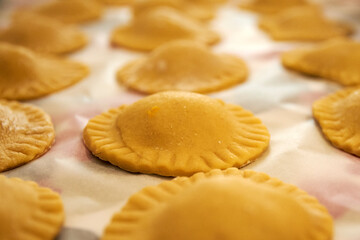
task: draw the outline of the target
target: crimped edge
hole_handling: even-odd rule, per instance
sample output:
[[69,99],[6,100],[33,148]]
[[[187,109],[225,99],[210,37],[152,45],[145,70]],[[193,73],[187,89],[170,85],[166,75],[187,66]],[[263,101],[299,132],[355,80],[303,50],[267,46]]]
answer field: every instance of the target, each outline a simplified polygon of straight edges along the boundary
[[[180,156],[168,151],[156,152],[157,151],[146,152],[147,158],[140,156],[123,141],[120,133],[116,124],[117,119],[126,106],[124,105],[118,108],[109,110],[109,111],[95,117],[89,121],[83,132],[83,136],[84,142],[88,149],[97,157],[130,172],[137,172],[167,176],[188,176],[198,172],[205,172],[215,168],[225,169],[231,167],[242,167],[252,162],[266,150],[269,144],[270,138],[269,132],[259,119],[255,117],[252,113],[236,105],[229,104],[225,104],[226,109],[236,118],[237,126],[234,130],[237,134],[234,136],[232,144],[226,148],[216,152],[211,152],[198,156],[192,155],[184,156]],[[168,163],[173,161],[177,162],[176,166],[169,168]],[[198,163],[194,166],[188,165],[194,161]],[[182,161],[175,161],[178,157]]]
[[21,179],[17,178],[7,178],[0,175],[0,179],[3,178],[20,184],[24,184],[32,187],[38,196],[38,208],[33,210],[33,214],[31,215],[31,219],[26,219],[28,220],[22,222],[22,227],[20,224],[20,228],[17,233],[20,238],[18,239],[29,239],[36,240],[53,239],[57,235],[61,228],[65,218],[63,206],[60,196],[56,193],[50,189],[38,186],[38,184],[32,181],[25,181]]
[[[36,148],[38,150],[33,154],[28,156],[26,152],[22,153],[25,157],[19,160],[20,163],[1,169],[0,168],[0,172],[12,169],[27,163],[38,158],[46,153],[51,147],[55,141],[55,131],[50,116],[41,109],[35,106],[27,104],[20,103],[15,101],[8,101],[0,98],[0,104],[10,107],[12,109],[19,110],[25,113],[29,121],[33,120],[43,127],[45,132],[37,133],[37,129],[30,129],[35,132],[29,137],[36,140],[32,141],[25,141],[22,143],[17,142],[17,144],[24,144],[26,149],[30,144],[32,149]],[[22,149],[17,148],[11,151],[18,152],[23,151],[23,147]],[[44,140],[43,137],[46,135],[48,138]],[[1,160],[6,161],[6,158]],[[30,133],[26,135],[29,136]]]
[[225,170],[216,169],[206,173],[198,173],[190,177],[178,177],[171,181],[165,181],[156,186],[145,187],[137,193],[131,196],[123,208],[118,212],[114,214],[111,221],[105,229],[101,240],[130,239],[132,233],[139,230],[136,225],[141,222],[143,217],[147,216],[153,209],[166,203],[171,198],[181,193],[185,189],[195,183],[211,178],[225,176],[232,176],[246,179],[259,184],[264,185],[270,188],[276,188],[295,199],[307,209],[317,210],[317,214],[321,224],[315,226],[309,234],[307,239],[318,240],[325,240],[332,239],[333,231],[333,221],[326,208],[320,204],[316,198],[309,195],[304,191],[293,185],[287,184],[275,178],[271,178],[266,174],[248,170],[243,171],[236,168],[229,168]]
[[350,88],[343,89],[314,102],[312,110],[313,112],[313,116],[320,126],[322,132],[326,139],[327,139],[337,148],[354,155],[360,157],[360,141],[357,145],[348,141],[351,137],[341,123],[339,119],[341,118],[341,112],[336,108],[335,104],[348,96],[355,91],[359,91],[360,87],[352,87]]

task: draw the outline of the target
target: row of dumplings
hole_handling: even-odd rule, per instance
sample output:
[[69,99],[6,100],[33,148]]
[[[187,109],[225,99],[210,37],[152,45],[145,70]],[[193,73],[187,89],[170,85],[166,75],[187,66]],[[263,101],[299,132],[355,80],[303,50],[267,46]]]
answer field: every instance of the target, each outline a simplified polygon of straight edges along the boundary
[[[231,167],[241,167],[253,161],[267,149],[270,136],[265,126],[250,112],[238,106],[229,104],[198,94],[187,92],[162,92],[147,97],[129,106],[120,106],[91,119],[84,130],[83,138],[86,145],[94,155],[126,170],[134,172],[153,173],[166,176],[195,176],[174,178],[155,187],[148,187],[131,197],[121,212],[116,213],[104,233],[103,239],[205,239],[211,236],[232,239],[324,239],[332,239],[332,220],[326,209],[314,198],[293,186],[283,183],[264,174],[250,171],[242,171]],[[187,40],[166,43],[161,39],[153,42],[161,44],[150,55],[130,63],[118,71],[117,77],[120,82],[140,91],[148,93],[170,90],[182,90],[200,92],[215,91],[244,81],[248,73],[243,61],[235,56],[213,54],[205,45]],[[52,239],[60,229],[64,218],[61,201],[58,195],[33,183],[0,177],[0,188],[9,193],[3,201],[23,206],[21,215],[16,207],[11,208],[15,217],[0,228],[0,237],[22,239],[35,236],[39,239]],[[1,122],[2,136],[10,136],[1,140],[5,150],[0,152],[7,161],[0,163],[0,171],[16,167],[41,155],[49,149],[54,139],[54,131],[49,117],[37,107],[1,99],[0,110],[1,119],[9,119]],[[345,111],[342,105],[349,105],[353,112],[359,108],[359,91],[354,88],[330,97],[332,102],[319,101],[314,110],[315,117],[325,117],[324,122],[332,121],[330,125],[340,124],[335,131],[338,137],[351,135],[338,134],[337,130],[344,125],[336,117],[344,113],[344,120],[352,122],[351,113]],[[284,54],[283,59],[284,66],[296,68],[308,60],[310,66],[325,63],[317,60],[321,55],[308,56],[312,51],[296,51]],[[334,40],[328,45],[345,44],[352,53],[360,44],[346,40]],[[352,74],[356,64],[349,59],[345,72]],[[293,219],[296,212],[296,225],[283,229],[289,218]],[[23,191],[30,197],[24,202],[24,198],[15,198]],[[261,224],[262,232],[253,227],[253,221]],[[4,77],[19,67],[5,69]],[[323,73],[335,80],[340,74]],[[339,52],[330,48],[329,55],[334,57]],[[3,61],[13,64],[17,63],[6,57]],[[169,9],[158,9],[155,11],[168,13]],[[24,224],[23,218],[30,219],[28,226]],[[178,34],[170,32],[169,39]],[[271,199],[266,205],[262,199]],[[6,44],[5,51],[13,46]],[[356,125],[350,128],[359,132]],[[20,230],[10,231],[15,226]],[[340,73],[345,69],[339,65]],[[225,223],[219,223],[219,219],[223,219]],[[329,110],[330,105],[335,109]],[[345,142],[338,138],[340,143]]]

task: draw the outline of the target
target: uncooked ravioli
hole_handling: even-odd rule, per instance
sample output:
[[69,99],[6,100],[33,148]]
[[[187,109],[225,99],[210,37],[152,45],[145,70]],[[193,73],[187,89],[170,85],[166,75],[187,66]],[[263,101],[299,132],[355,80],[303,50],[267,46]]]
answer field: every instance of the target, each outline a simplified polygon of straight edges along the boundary
[[283,54],[282,59],[282,63],[285,67],[303,73],[328,79],[346,86],[360,85],[360,70],[359,66],[360,58],[360,43],[358,42],[347,39],[336,39],[334,40],[330,40],[317,46],[311,48],[305,49],[292,50]]
[[253,161],[267,149],[270,137],[267,128],[250,112],[237,105],[226,104],[220,100],[213,99],[200,93],[180,92],[162,92],[144,98],[129,106],[121,106],[95,117],[89,121],[83,133],[85,144],[92,153],[101,159],[128,171],[135,172],[149,173],[168,176],[190,175],[197,172],[205,172],[215,168],[224,169],[231,167],[241,167]]
[[199,173],[189,178],[185,177],[177,178],[171,181],[166,181],[156,186],[147,187],[132,196],[125,205],[120,212],[115,213],[111,221],[103,233],[102,240],[118,239],[127,240],[196,240],[210,239],[243,240],[331,240],[333,235],[333,221],[327,210],[314,198],[295,186],[284,183],[277,179],[269,177],[265,174],[252,171],[243,171],[233,168],[224,171],[214,170],[207,173]]
[[169,90],[178,90],[198,92],[207,92],[216,91],[244,81],[249,73],[244,62],[239,58],[228,54],[216,55],[212,53],[206,46],[193,41],[179,40],[162,45],[153,51],[150,55],[129,63],[118,71],[117,76],[119,82],[133,89],[147,93],[152,93]]
[[32,99],[41,97],[60,90],[76,83],[88,75],[88,68],[83,64],[61,58],[38,54],[26,48],[5,43],[0,43],[0,98],[19,100]]
[[360,87],[354,87],[341,90],[335,93],[325,97],[317,101],[313,104],[313,115],[318,122],[325,137],[336,147],[354,155],[360,157]]
[[36,240],[53,240],[60,230],[64,220],[64,214],[63,205],[59,195],[48,188],[39,187],[35,182],[26,181],[16,178],[7,178],[4,176],[0,175],[0,190],[1,194],[0,203],[0,239],[5,240],[23,240],[27,239]]
[[219,41],[219,35],[209,29],[204,25],[188,17],[175,9],[164,7],[158,7],[142,13],[135,17],[128,25],[120,27],[114,30],[111,37],[111,42],[116,45],[133,49],[149,51],[169,41],[182,39],[183,40],[192,40],[201,42],[207,44],[213,44]]
[[4,30],[0,31],[0,42],[6,42],[27,47],[37,52],[56,54],[60,54],[72,52],[82,48],[87,44],[87,38],[82,32],[73,26],[67,25],[51,18],[28,12],[20,12],[15,14],[9,27]]
[[13,101],[1,100],[0,98],[0,172],[8,170],[24,164],[37,158],[49,150],[54,141],[55,133],[50,117],[42,110],[34,106]]
[[275,13],[280,11],[291,7],[298,6],[306,5],[309,3],[305,0],[241,0],[240,4],[240,8],[260,13],[267,14]]
[[57,0],[41,5],[34,9],[38,13],[48,17],[53,18],[65,23],[81,23],[96,20],[100,18],[103,12],[102,5],[96,0]]
[[274,40],[283,41],[319,41],[337,37],[349,35],[352,31],[351,27],[348,25],[330,20],[325,17],[320,9],[314,6],[303,6],[299,7],[295,7],[284,10],[276,14],[262,17],[259,22],[259,27],[266,31]]

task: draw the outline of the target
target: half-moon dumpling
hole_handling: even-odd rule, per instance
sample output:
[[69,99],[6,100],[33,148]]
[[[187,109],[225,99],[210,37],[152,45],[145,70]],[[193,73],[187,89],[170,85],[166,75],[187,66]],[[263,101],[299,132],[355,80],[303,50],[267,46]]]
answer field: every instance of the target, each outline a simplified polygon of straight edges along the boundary
[[39,52],[55,54],[60,54],[72,52],[84,47],[87,43],[86,36],[76,28],[72,26],[64,24],[51,18],[28,12],[21,12],[14,15],[11,25],[6,29],[0,32],[0,41],[24,46]]
[[205,174],[200,172],[189,178],[185,177],[177,178],[171,181],[166,181],[156,186],[146,187],[131,197],[120,212],[115,213],[110,223],[105,230],[101,240],[125,239],[132,240],[207,240],[212,239],[229,240],[330,240],[333,236],[333,221],[325,207],[319,203],[317,199],[309,195],[295,186],[284,183],[263,173],[251,171],[243,171],[233,168],[222,171],[213,170]]
[[58,20],[65,23],[79,23],[86,22],[99,19],[102,14],[102,5],[96,0],[56,0],[51,2],[44,4],[36,8],[35,11],[39,14]]
[[129,106],[122,106],[104,113],[91,119],[84,130],[83,136],[86,145],[93,154],[101,159],[128,171],[156,174],[167,176],[192,175],[197,172],[205,172],[215,168],[224,169],[231,167],[241,167],[253,161],[267,149],[269,142],[269,134],[267,128],[253,114],[239,106],[224,103],[220,100],[213,99],[204,95],[187,92],[162,92],[144,98]]
[[240,4],[240,8],[260,13],[264,14],[268,14],[275,13],[288,8],[297,6],[306,5],[309,3],[305,0],[242,0]]
[[204,25],[188,17],[175,9],[164,7],[158,7],[142,13],[135,17],[128,25],[117,28],[112,34],[111,41],[113,44],[139,50],[149,51],[167,42],[180,39],[185,40],[192,40],[201,42],[207,44],[213,44],[219,41],[219,35],[211,31]]
[[55,133],[53,125],[49,116],[42,110],[34,106],[6,100],[0,99],[0,172],[5,171],[20,166],[37,158],[49,150],[54,141]]
[[0,98],[20,100],[38,98],[60,90],[76,83],[88,75],[88,68],[84,65],[80,63],[52,56],[43,56],[23,47],[0,42]]
[[171,90],[177,90],[197,92],[208,92],[220,90],[244,81],[249,73],[244,62],[237,57],[227,54],[219,55],[213,54],[205,45],[191,41],[181,40],[168,43],[161,46],[154,50],[150,55],[129,63],[119,70],[117,74],[118,81],[129,87],[142,92],[149,93]]
[[360,61],[360,43],[345,39],[334,39],[322,44],[311,49],[304,49],[294,50],[284,53],[282,57],[282,62],[284,66],[290,69],[311,75],[325,78],[336,82],[346,86],[356,85],[360,85],[360,69],[359,65]]
[[318,122],[324,135],[334,146],[347,152],[356,155],[360,158],[360,90],[359,86],[354,88],[348,88],[339,91],[315,102],[313,106],[313,115]]
[[313,6],[305,6],[303,7],[295,7],[284,10],[276,14],[262,17],[259,22],[259,27],[266,31],[274,40],[285,41],[319,41],[350,34],[352,31],[350,26],[340,23],[339,23],[326,19],[321,10]]

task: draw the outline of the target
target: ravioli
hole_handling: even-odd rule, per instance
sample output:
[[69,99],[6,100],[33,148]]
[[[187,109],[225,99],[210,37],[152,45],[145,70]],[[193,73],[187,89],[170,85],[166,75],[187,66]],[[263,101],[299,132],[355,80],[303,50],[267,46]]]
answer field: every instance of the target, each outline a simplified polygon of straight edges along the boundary
[[360,118],[360,87],[355,87],[351,88],[346,88],[317,101],[313,105],[313,115],[319,124],[324,135],[334,146],[342,150],[360,157],[360,124],[359,126]]
[[220,90],[245,81],[248,74],[247,68],[244,62],[240,58],[227,54],[215,55],[204,45],[192,41],[180,40],[164,44],[157,48],[148,56],[139,59],[129,63],[119,70],[117,74],[118,81],[126,86],[139,91],[147,93],[153,93],[170,90],[177,90],[197,92],[208,92]]
[[251,171],[243,171],[233,168],[224,171],[214,170],[207,173],[198,173],[191,177],[181,177],[170,181],[166,181],[156,186],[146,187],[131,197],[120,212],[115,213],[110,223],[105,230],[101,240],[119,239],[130,240],[156,240],[160,239],[175,240],[191,239],[264,240],[287,240],[291,239],[304,240],[323,240],[332,239],[333,233],[333,221],[327,210],[314,198],[295,186],[284,183],[263,173]]
[[134,3],[135,0],[98,0],[106,4],[111,5],[116,5],[114,6],[118,5],[120,6],[127,5],[132,5],[130,4]]
[[34,182],[26,181],[16,178],[7,178],[4,176],[0,175],[0,190],[1,194],[0,203],[0,239],[8,240],[13,239],[51,240],[55,238],[63,223],[64,219],[64,212],[62,202],[58,194],[47,188],[40,187]]
[[243,9],[252,11],[257,12],[263,14],[272,14],[291,7],[298,6],[306,5],[309,3],[305,0],[244,0],[240,3],[239,7]]
[[19,166],[29,162],[41,156],[49,150],[54,141],[55,133],[53,125],[49,116],[43,111],[41,109],[31,105],[0,99],[0,172],[2,172]]
[[0,31],[0,42],[6,42],[26,47],[39,52],[53,54],[61,54],[73,52],[82,48],[87,44],[87,37],[79,30],[72,26],[64,24],[51,18],[28,12],[20,12],[14,15],[11,25],[6,29]]
[[121,106],[95,117],[89,121],[83,132],[84,142],[88,149],[97,157],[130,172],[137,172],[170,176],[191,175],[197,172],[205,172],[215,168],[224,169],[231,167],[241,167],[253,161],[267,149],[270,137],[267,128],[250,112],[236,105],[226,104],[221,101],[200,94],[178,91],[180,92],[162,92],[144,98],[129,106]]
[[82,23],[100,19],[102,15],[103,11],[102,5],[96,0],[57,0],[44,4],[34,9],[37,13],[57,20],[66,23]]
[[60,90],[76,83],[88,75],[89,70],[85,65],[75,62],[57,57],[47,56],[35,53],[28,49],[10,44],[0,42],[0,98],[18,100],[22,100],[38,98]]
[[216,8],[219,3],[205,2],[199,1],[177,0],[138,0],[133,2],[133,11],[136,16],[141,13],[152,9],[158,7],[164,6],[173,8],[181,11],[191,17],[195,19],[202,20],[202,21],[211,19],[215,17]]
[[348,24],[332,21],[325,17],[319,8],[312,6],[303,6],[301,7],[295,7],[284,10],[276,14],[262,17],[259,22],[259,27],[268,33],[274,40],[283,41],[321,41],[336,37],[346,36],[352,33],[352,29]]
[[209,29],[204,25],[188,17],[175,9],[164,7],[158,7],[142,13],[135,17],[128,25],[120,27],[114,30],[111,37],[111,42],[116,45],[138,50],[149,51],[167,42],[174,40],[192,40],[201,42],[207,44],[214,44],[220,40],[219,35]]
[[336,39],[334,40],[330,40],[311,49],[302,49],[294,50],[284,53],[282,57],[282,64],[286,67],[293,70],[306,74],[320,77],[334,81],[345,86],[352,86],[360,84],[360,70],[359,66],[360,58],[360,43],[358,42],[346,39]]

